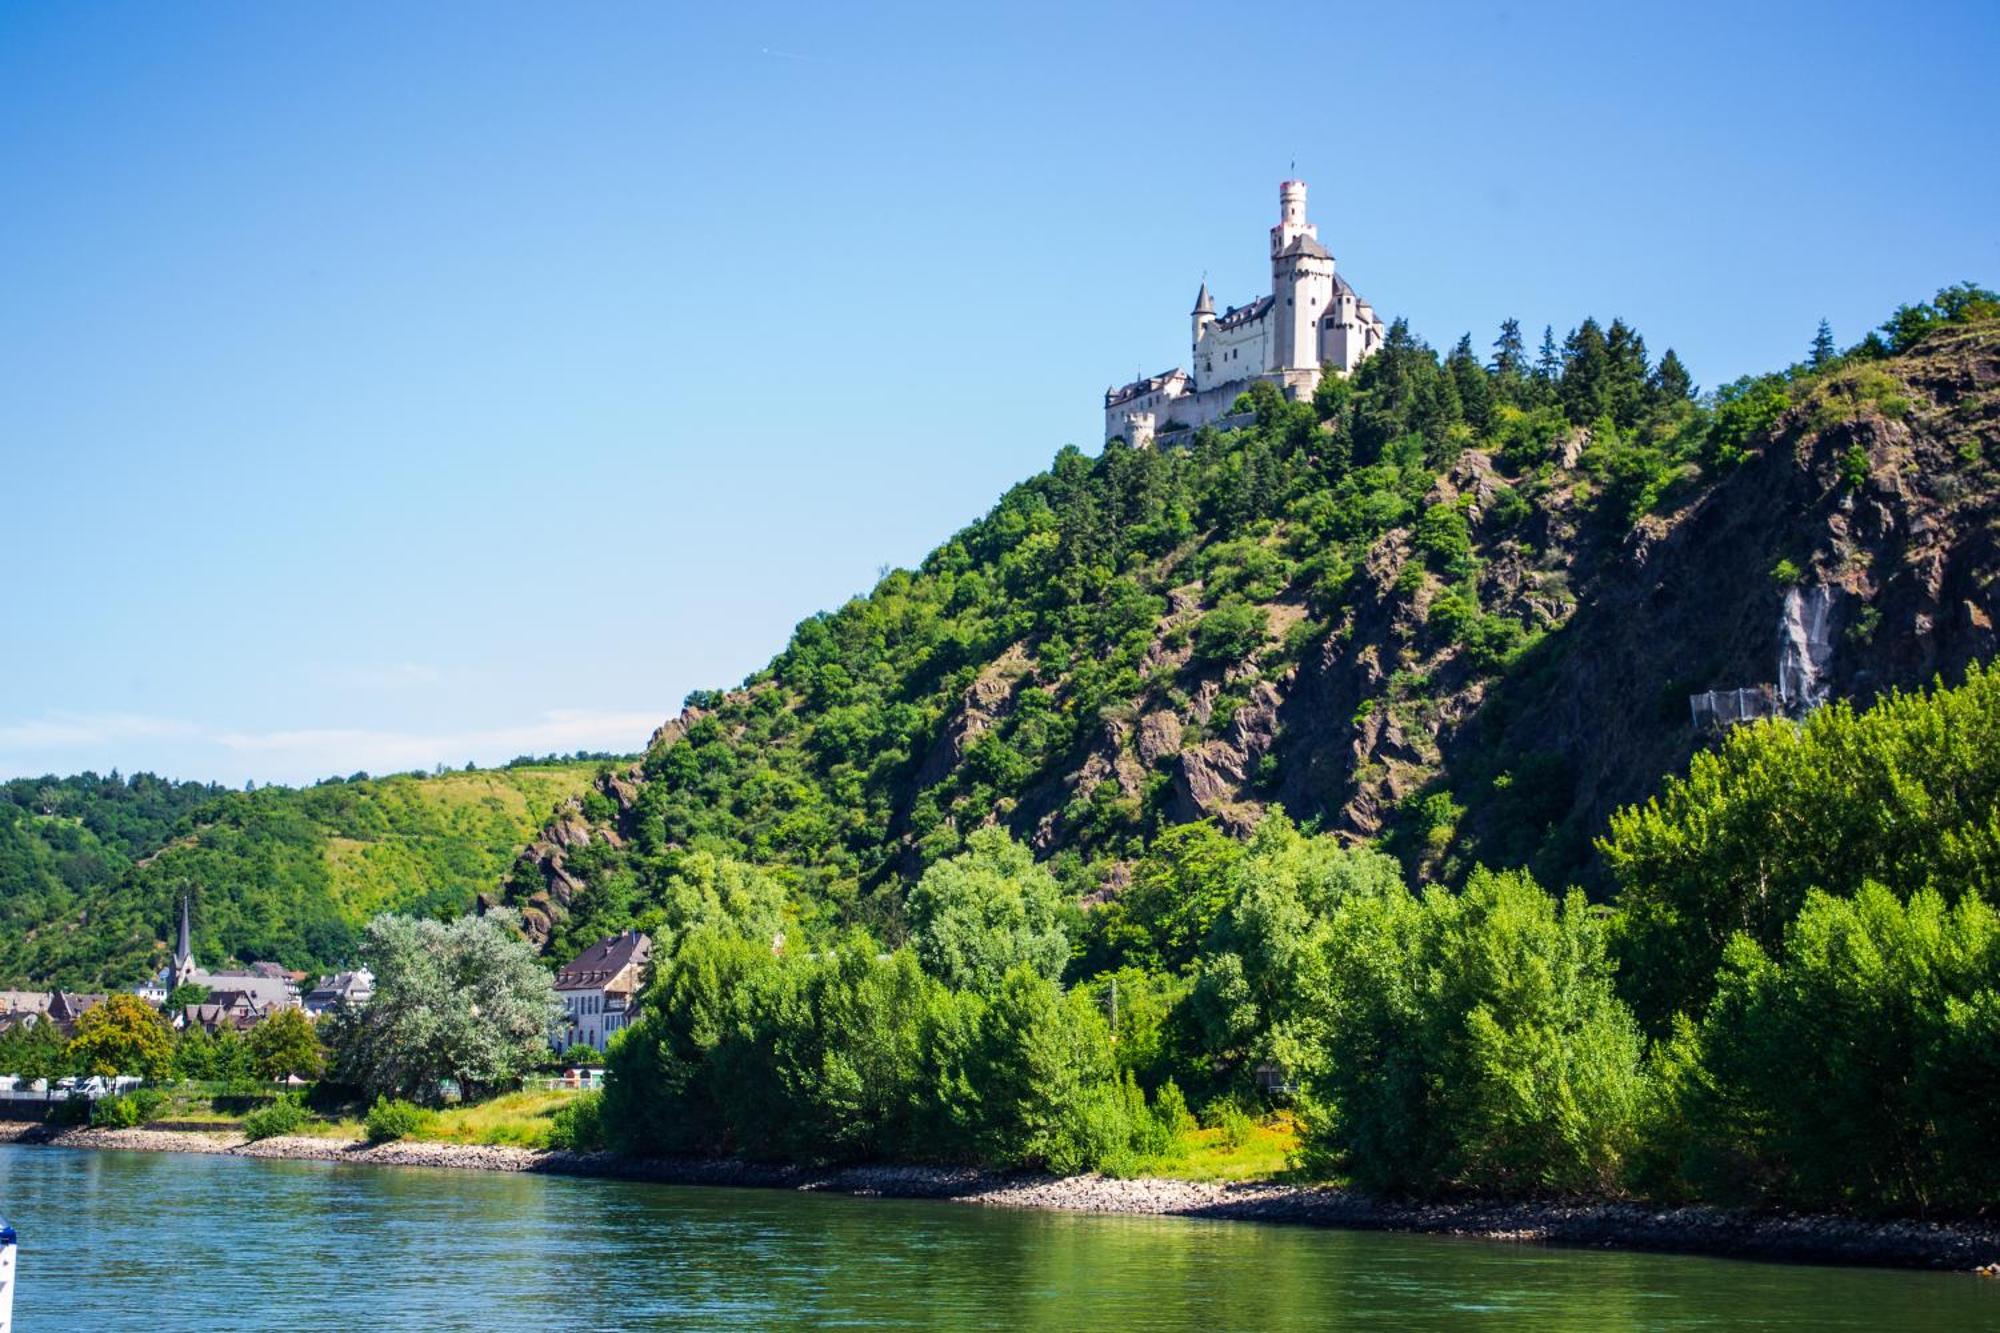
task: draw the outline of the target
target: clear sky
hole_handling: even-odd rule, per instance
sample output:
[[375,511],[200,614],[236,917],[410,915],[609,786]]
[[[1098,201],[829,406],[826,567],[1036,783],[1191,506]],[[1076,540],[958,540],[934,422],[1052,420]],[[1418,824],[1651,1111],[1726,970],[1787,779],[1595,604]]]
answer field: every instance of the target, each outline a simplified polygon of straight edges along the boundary
[[1106,384],[1184,360],[1188,310],[1203,272],[1225,304],[1264,292],[1277,183],[1296,163],[1324,241],[1375,307],[1442,345],[1469,329],[1483,348],[1505,316],[1562,333],[1587,314],[1624,317],[1709,385],[1797,359],[1823,315],[1847,343],[1903,302],[1965,277],[2000,284],[2000,4],[1768,4],[908,5],[29,3],[0,3],[0,625],[0,775],[117,767],[241,783],[502,759],[526,750],[635,749],[691,688],[732,684],[767,661],[799,619],[868,588],[882,566],[912,563],[1070,441],[1095,451]]

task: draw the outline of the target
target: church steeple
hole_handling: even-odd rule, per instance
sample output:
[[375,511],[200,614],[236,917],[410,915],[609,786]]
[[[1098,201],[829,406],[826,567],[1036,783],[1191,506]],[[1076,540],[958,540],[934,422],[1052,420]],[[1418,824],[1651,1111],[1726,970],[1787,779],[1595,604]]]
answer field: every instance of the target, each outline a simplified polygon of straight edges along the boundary
[[177,970],[182,965],[192,961],[190,909],[188,896],[182,895],[180,902],[180,909],[177,944],[174,955]]

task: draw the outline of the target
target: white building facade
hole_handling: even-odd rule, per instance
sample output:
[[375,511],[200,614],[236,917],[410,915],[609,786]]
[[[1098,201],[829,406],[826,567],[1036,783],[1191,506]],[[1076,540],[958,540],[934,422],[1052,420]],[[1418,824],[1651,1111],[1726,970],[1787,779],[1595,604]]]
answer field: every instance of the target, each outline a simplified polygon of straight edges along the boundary
[[1280,185],[1280,221],[1270,231],[1272,294],[1218,315],[1204,281],[1191,316],[1191,364],[1108,390],[1105,397],[1105,439],[1122,438],[1136,446],[1149,445],[1158,434],[1196,427],[1228,416],[1238,396],[1258,379],[1272,380],[1289,399],[1309,398],[1325,372],[1349,374],[1382,344],[1386,330],[1371,306],[1337,272],[1333,256],[1319,243],[1316,226],[1306,219],[1306,184],[1292,179]]
[[553,1044],[559,1053],[580,1046],[602,1053],[613,1035],[636,1021],[650,963],[652,944],[649,936],[630,931],[598,941],[557,972],[555,988],[564,1005],[565,1023]]

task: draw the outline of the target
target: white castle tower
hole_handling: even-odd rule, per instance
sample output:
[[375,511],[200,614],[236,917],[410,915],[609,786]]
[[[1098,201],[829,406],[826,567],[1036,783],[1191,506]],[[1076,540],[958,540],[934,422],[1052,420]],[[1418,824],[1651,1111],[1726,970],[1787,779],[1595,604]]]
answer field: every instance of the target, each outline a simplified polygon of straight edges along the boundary
[[1270,229],[1271,295],[1217,315],[1205,280],[1191,315],[1191,369],[1175,369],[1106,391],[1106,439],[1122,437],[1135,446],[1150,444],[1157,435],[1189,429],[1227,417],[1238,396],[1256,379],[1269,379],[1293,400],[1310,396],[1325,372],[1348,374],[1382,343],[1385,330],[1372,308],[1337,272],[1334,257],[1319,241],[1316,226],[1307,220],[1307,187],[1302,180],[1281,181],[1279,223]]

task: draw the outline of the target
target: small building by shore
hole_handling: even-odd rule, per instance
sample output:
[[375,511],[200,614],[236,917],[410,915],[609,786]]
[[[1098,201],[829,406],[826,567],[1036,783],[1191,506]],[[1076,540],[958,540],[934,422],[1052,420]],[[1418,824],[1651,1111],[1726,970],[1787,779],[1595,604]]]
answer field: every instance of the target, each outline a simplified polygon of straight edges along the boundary
[[641,995],[651,962],[652,942],[649,936],[630,930],[598,941],[557,972],[555,988],[565,1007],[565,1025],[552,1044],[559,1053],[581,1046],[603,1053],[611,1036],[636,1021]]

